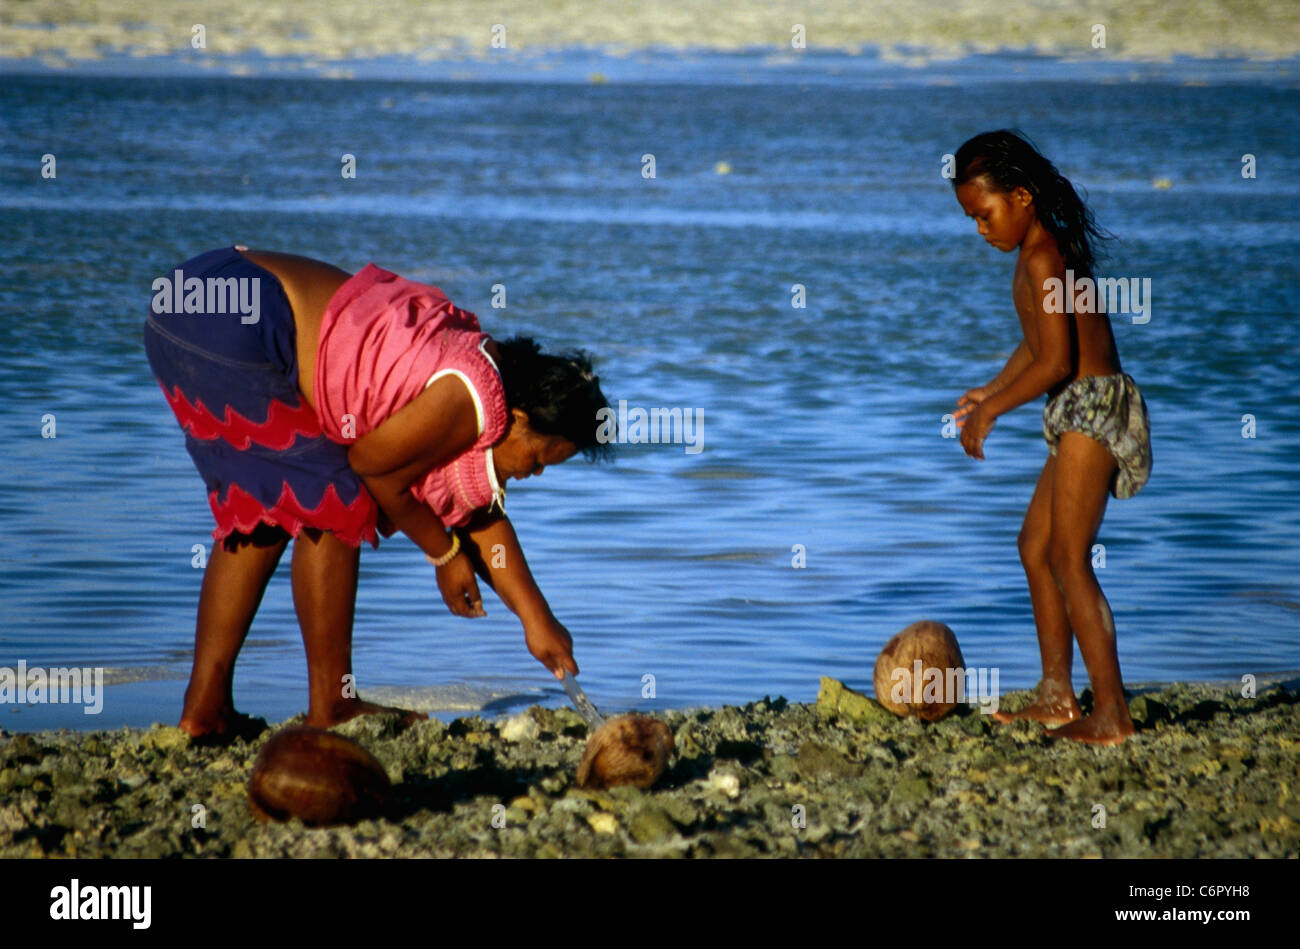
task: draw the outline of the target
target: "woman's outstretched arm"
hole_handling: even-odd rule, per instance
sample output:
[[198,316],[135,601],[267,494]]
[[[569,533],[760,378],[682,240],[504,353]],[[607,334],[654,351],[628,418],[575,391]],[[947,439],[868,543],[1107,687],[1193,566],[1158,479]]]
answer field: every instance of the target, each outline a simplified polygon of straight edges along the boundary
[[462,531],[463,547],[480,576],[494,589],[509,609],[519,617],[524,628],[527,645],[533,656],[560,678],[562,669],[575,676],[579,671],[572,655],[572,636],[556,619],[532,575],[512,524],[506,516],[479,515]]

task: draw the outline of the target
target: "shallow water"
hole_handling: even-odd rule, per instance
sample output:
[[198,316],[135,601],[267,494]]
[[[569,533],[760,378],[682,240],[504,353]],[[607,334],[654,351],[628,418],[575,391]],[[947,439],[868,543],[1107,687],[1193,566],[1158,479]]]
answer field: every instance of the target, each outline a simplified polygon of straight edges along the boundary
[[[978,130],[1021,126],[1088,195],[1101,223],[1121,237],[1103,274],[1151,278],[1151,322],[1114,318],[1120,356],[1146,396],[1153,423],[1154,478],[1135,499],[1111,504],[1100,534],[1107,560],[1098,575],[1114,611],[1127,680],[1222,679],[1299,667],[1300,424],[1290,406],[1300,372],[1292,305],[1300,288],[1297,164],[1300,97],[1294,77],[1184,86],[1173,73],[1140,81],[989,81],[963,88],[816,73],[746,86],[691,69],[688,81],[611,84],[7,77],[0,90],[0,204],[9,237],[0,247],[0,433],[0,665],[155,667],[148,690],[114,686],[102,717],[65,707],[4,709],[0,727],[104,727],[178,717],[202,571],[192,566],[193,544],[210,544],[211,514],[177,426],[147,368],[140,336],[153,275],[203,250],[236,242],[308,254],[354,270],[372,262],[441,287],[495,334],[532,333],[553,348],[589,348],[611,401],[703,411],[703,452],[678,444],[624,445],[611,467],[571,462],[510,490],[508,506],[543,591],[575,637],[584,688],[602,710],[745,702],[769,694],[810,701],[823,674],[869,689],[873,657],[893,632],[921,617],[950,623],[970,665],[999,667],[1004,691],[1036,682],[1039,653],[1014,539],[1045,453],[1036,404],[1001,419],[976,464],[940,429],[958,394],[991,378],[1018,340],[1008,290],[1012,261],[980,241],[939,174],[940,158]],[[360,685],[477,697],[478,705],[566,701],[558,683],[527,654],[518,623],[489,595],[488,618],[470,622],[448,615],[422,554],[401,537],[363,554],[353,657]],[[288,590],[287,559],[269,590],[237,669],[236,703],[277,720],[305,707],[305,661]],[[358,178],[340,178],[341,154],[357,155]],[[43,153],[57,155],[57,179],[39,177]],[[494,283],[507,285],[508,308],[491,308]],[[1245,152],[1257,156],[1258,178],[1240,176]],[[807,308],[791,307],[792,284],[806,287]],[[40,437],[45,414],[56,416],[57,438]],[[656,156],[656,178],[641,176],[645,153]],[[1255,416],[1255,438],[1242,438],[1244,415]]]

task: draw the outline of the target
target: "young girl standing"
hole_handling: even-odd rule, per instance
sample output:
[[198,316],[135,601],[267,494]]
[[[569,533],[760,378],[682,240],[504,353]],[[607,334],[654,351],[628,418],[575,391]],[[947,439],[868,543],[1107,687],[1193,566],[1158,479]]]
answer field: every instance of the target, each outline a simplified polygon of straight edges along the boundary
[[569,632],[556,620],[535,582],[501,503],[507,478],[526,478],[579,452],[599,456],[609,447],[596,441],[596,415],[607,404],[584,354],[544,355],[530,339],[493,340],[480,331],[475,316],[454,306],[441,291],[371,265],[354,275],[317,260],[236,246],[203,253],[154,281],[154,296],[144,335],[149,362],[186,436],[186,446],[204,481],[217,525],[199,599],[193,669],[179,725],[194,737],[218,742],[259,731],[266,724],[235,712],[231,695],[234,665],[270,576],[293,538],[292,591],[307,656],[309,695],[308,724],[325,727],[380,707],[360,700],[351,682],[351,639],[360,544],[402,529],[436,567],[438,589],[452,614],[485,616],[474,575],[478,573],[521,620],[528,650],[558,677],[577,673]]
[[[962,447],[970,457],[983,459],[982,444],[999,416],[1045,393],[1044,432],[1049,452],[1019,534],[1019,551],[1028,581],[1044,672],[1033,703],[1019,712],[994,714],[998,721],[1030,719],[1055,727],[1049,734],[1102,744],[1118,744],[1134,732],[1122,686],[1112,614],[1091,567],[1091,551],[1110,495],[1131,498],[1148,480],[1151,464],[1147,408],[1132,378],[1122,371],[1108,316],[1091,305],[1087,294],[1058,306],[1059,288],[1092,279],[1093,241],[1104,237],[1069,181],[1025,140],[1004,129],[970,138],[956,153],[954,185],[957,200],[988,243],[1005,252],[1018,251],[1011,292],[1024,336],[1000,373],[989,384],[969,390],[957,402]],[[1094,710],[1083,718],[1071,685],[1072,634],[1078,641],[1094,693]]]

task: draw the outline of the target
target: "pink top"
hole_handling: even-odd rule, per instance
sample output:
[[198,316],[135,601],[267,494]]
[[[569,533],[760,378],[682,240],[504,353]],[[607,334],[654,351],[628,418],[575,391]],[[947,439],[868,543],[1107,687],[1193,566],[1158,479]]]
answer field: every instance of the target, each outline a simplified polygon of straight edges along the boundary
[[[456,308],[439,288],[404,279],[371,263],[340,286],[327,305],[320,328],[314,388],[316,410],[325,436],[346,446],[376,428],[442,375],[453,372],[465,383],[475,401],[479,435],[474,445],[447,465],[433,470],[410,490],[448,526],[462,526],[474,510],[495,503],[503,507],[504,489],[498,484],[490,447],[504,435],[508,417],[503,386],[496,365],[483,347],[489,337],[480,331],[475,314]],[[389,537],[395,528],[381,523],[380,532]]]

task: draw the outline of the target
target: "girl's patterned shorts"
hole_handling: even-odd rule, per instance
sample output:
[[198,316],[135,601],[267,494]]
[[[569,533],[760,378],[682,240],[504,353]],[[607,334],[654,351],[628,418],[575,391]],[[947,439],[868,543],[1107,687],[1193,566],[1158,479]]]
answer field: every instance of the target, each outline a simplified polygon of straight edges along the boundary
[[1105,446],[1117,460],[1117,470],[1110,486],[1111,494],[1119,499],[1131,498],[1148,481],[1152,465],[1148,414],[1145,402],[1133,379],[1124,373],[1114,375],[1081,377],[1073,382],[1048,402],[1043,413],[1043,431],[1050,453],[1055,455],[1061,434],[1068,431],[1080,432]]

